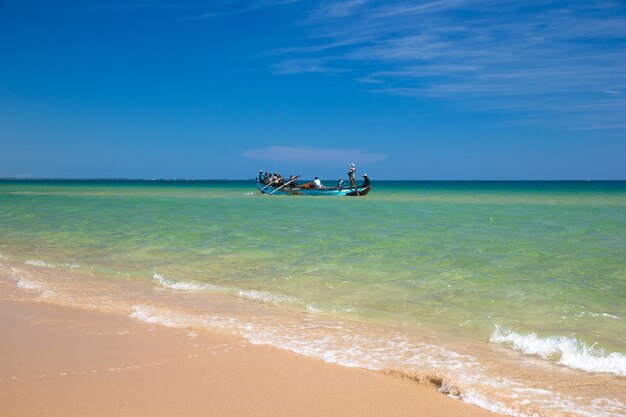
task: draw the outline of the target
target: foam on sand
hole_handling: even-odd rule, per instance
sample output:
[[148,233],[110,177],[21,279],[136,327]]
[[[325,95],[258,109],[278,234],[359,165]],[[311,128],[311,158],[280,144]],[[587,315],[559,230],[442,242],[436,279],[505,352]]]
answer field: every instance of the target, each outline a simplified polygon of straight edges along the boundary
[[41,291],[44,289],[44,285],[40,282],[36,280],[28,279],[23,276],[22,272],[15,268],[11,268],[11,277],[15,282],[16,287],[22,290],[31,291]]
[[40,282],[28,280],[27,279],[23,277],[19,277],[16,282],[16,286],[21,289],[26,290],[43,290],[43,286]]
[[255,345],[269,345],[305,356],[317,358],[325,362],[346,366],[386,372],[417,381],[435,384],[440,392],[478,406],[484,409],[517,417],[535,416],[537,404],[550,416],[617,417],[624,408],[622,403],[605,398],[596,398],[593,403],[581,403],[578,399],[552,390],[529,386],[526,382],[494,375],[473,356],[458,353],[446,348],[423,342],[399,333],[383,331],[373,331],[360,325],[331,320],[293,320],[277,322],[256,317],[252,320],[240,318],[189,313],[179,310],[149,305],[134,305],[129,316],[145,322],[174,328],[191,329],[210,328],[237,334]]
[[607,353],[602,349],[587,345],[574,337],[555,336],[539,337],[536,333],[520,334],[501,326],[497,326],[490,339],[492,343],[511,345],[512,349],[516,350],[528,355],[535,355],[547,360],[555,360],[561,365],[589,372],[603,372],[626,376],[626,355],[617,352]]

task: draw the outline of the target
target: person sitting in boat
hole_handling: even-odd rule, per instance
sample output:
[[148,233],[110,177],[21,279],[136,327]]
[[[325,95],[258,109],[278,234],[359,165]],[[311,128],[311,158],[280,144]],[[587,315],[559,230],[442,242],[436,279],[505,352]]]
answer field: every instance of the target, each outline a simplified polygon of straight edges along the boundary
[[272,176],[271,181],[274,186],[282,186],[284,183],[281,174],[277,172],[275,172]]
[[323,186],[320,179],[317,177],[316,176],[313,182],[314,182],[314,186],[316,189],[320,189],[324,187]]
[[289,186],[293,188],[299,188],[299,184],[295,181],[298,177],[296,176],[290,175],[289,184],[290,182]]
[[341,189],[343,187],[344,183],[343,179],[340,178],[338,181],[338,183],[336,187],[334,188]]

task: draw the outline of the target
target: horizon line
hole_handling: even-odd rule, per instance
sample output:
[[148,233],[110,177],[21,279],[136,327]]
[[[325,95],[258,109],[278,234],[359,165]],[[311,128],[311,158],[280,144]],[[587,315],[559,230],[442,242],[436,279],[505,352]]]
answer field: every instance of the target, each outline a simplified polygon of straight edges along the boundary
[[[14,177],[0,177],[0,181],[96,181],[112,181],[159,182],[175,182],[182,181],[186,182],[203,181],[256,181],[256,178],[154,178],[112,177]],[[444,182],[448,181],[467,182],[526,182],[530,181],[541,182],[596,182],[600,181],[605,182],[625,182],[626,179],[592,179],[588,178],[580,179],[386,179],[382,178],[380,179],[372,179],[372,181],[393,181],[400,182],[419,181]],[[335,181],[331,179],[326,180],[322,179],[322,181]]]

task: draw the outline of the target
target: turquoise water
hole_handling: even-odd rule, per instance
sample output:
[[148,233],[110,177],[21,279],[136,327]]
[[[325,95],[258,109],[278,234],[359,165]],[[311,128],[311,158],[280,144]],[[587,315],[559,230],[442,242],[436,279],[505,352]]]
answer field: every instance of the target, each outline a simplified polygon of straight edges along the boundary
[[326,199],[292,196],[263,196],[255,193],[255,182],[249,181],[0,181],[0,253],[8,259],[94,273],[106,280],[121,276],[171,287],[202,288],[202,284],[260,293],[260,299],[283,308],[417,330],[424,328],[516,351],[584,371],[626,376],[626,186],[626,182],[374,182],[372,192],[367,197]]

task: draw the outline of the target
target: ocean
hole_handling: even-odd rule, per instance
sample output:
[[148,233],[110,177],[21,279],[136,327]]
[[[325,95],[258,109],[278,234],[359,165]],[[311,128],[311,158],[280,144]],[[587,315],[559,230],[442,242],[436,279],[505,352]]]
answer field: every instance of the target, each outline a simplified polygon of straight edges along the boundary
[[254,343],[267,344],[342,365],[362,367],[435,384],[441,392],[490,410],[514,416],[626,416],[626,182],[474,181],[373,181],[371,194],[361,198],[327,198],[259,195],[254,181],[162,181],[48,180],[44,181],[0,181],[0,266],[10,272],[11,286],[47,302],[124,314],[145,321],[169,326],[235,333]]

